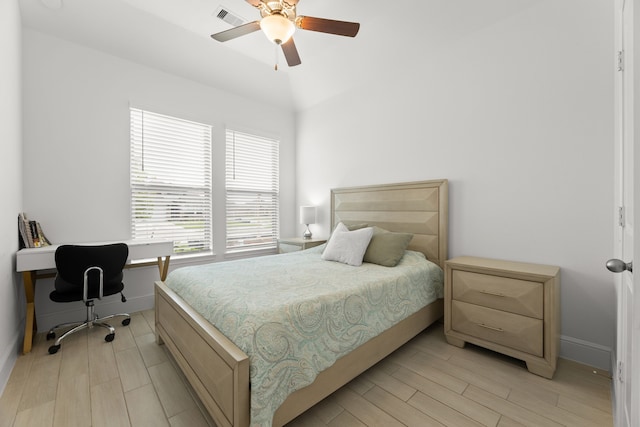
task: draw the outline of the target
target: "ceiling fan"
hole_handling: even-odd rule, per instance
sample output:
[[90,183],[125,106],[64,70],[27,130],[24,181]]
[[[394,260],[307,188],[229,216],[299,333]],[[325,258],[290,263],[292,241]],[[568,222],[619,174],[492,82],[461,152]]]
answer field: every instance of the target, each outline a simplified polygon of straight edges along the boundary
[[361,25],[358,23],[297,15],[296,6],[299,0],[245,0],[250,4],[259,9],[262,19],[245,24],[211,35],[213,39],[223,42],[254,32],[261,29],[270,41],[281,46],[288,65],[292,67],[301,64],[300,58],[292,36],[296,28],[325,33],[351,37],[355,37]]

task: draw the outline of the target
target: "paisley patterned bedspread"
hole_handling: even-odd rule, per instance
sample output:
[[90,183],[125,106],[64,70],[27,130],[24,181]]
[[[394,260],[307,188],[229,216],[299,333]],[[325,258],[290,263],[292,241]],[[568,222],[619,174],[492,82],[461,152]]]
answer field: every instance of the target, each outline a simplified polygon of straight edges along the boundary
[[289,394],[313,382],[317,374],[330,366],[339,358],[443,295],[443,273],[439,266],[426,260],[422,253],[407,251],[399,264],[392,268],[366,263],[358,267],[320,259],[324,245],[303,251],[271,256],[180,268],[170,274],[164,282],[248,355],[250,360],[251,402],[251,426],[270,426],[274,413]]

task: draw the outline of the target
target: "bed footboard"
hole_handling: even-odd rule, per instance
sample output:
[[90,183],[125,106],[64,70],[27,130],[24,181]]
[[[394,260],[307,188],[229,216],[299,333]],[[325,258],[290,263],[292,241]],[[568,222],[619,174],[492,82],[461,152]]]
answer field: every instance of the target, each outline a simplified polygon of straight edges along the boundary
[[196,312],[162,282],[158,281],[155,285],[155,325],[157,342],[165,344],[217,425],[221,427],[232,426],[244,427],[249,425],[250,409],[249,368],[249,360],[247,355]]
[[[216,424],[221,427],[247,427],[250,422],[249,360],[247,355],[188,305],[162,282],[158,281],[155,285],[156,303],[156,335],[158,344],[165,344]],[[443,315],[443,299],[438,299],[418,312],[363,345],[338,361],[331,367],[321,373],[314,383],[293,393],[274,414],[274,426],[284,425],[392,352]]]
[[313,383],[291,394],[274,414],[273,426],[281,426],[292,420],[317,403],[390,354],[444,315],[443,299],[439,298],[427,306],[385,331],[336,361],[334,365],[319,374]]

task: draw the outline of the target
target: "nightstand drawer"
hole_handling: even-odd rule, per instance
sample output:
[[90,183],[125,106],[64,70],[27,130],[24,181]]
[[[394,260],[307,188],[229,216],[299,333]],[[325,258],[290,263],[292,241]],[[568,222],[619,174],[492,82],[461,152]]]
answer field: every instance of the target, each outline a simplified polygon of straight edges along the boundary
[[543,319],[543,283],[535,282],[458,270],[454,270],[452,277],[452,298],[457,300],[526,316]]
[[463,333],[541,357],[543,356],[543,321],[502,311],[454,300],[451,305],[451,327],[454,331],[458,331]]

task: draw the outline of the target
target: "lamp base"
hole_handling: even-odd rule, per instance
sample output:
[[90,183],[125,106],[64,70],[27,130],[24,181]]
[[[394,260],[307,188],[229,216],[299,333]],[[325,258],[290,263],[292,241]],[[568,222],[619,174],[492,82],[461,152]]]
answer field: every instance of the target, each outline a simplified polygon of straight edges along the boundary
[[307,227],[303,235],[303,238],[306,239],[310,239],[312,238],[312,234],[309,228],[309,226],[310,225],[306,224]]

